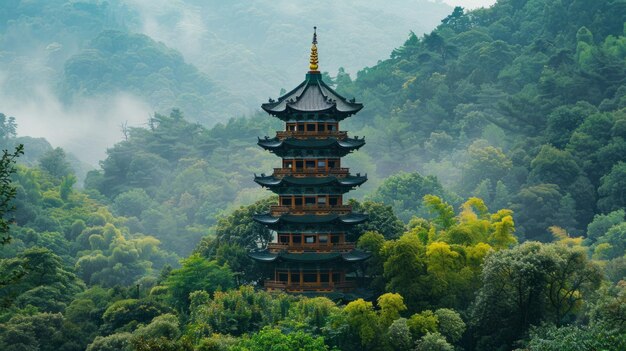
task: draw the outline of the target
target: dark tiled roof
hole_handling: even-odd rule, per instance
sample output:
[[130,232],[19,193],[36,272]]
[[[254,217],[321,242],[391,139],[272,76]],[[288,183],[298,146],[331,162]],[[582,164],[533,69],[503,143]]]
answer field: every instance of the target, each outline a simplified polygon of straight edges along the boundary
[[268,138],[264,139],[258,138],[258,145],[268,150],[272,150],[281,148],[288,149],[332,149],[336,148],[338,149],[357,150],[365,144],[364,138],[359,139],[355,138],[348,138],[340,140],[335,138],[317,139],[313,138],[303,139],[289,138],[282,140],[275,138]]
[[258,214],[253,216],[253,219],[261,224],[272,225],[280,223],[307,224],[330,224],[334,223],[339,224],[358,224],[367,220],[367,215],[359,213],[352,213],[344,215],[331,214],[327,215],[291,215],[287,214],[277,217],[272,216],[268,213],[264,214]]
[[306,113],[319,112],[338,113],[348,115],[358,112],[363,106],[362,104],[347,100],[325,84],[322,80],[320,73],[311,73],[307,73],[305,81],[291,91],[281,97],[276,101],[271,101],[262,105],[263,109],[270,114],[277,115],[287,113]]
[[255,176],[254,181],[262,186],[273,187],[288,185],[317,186],[336,185],[348,187],[360,186],[367,181],[367,175],[362,176],[359,175],[355,176],[348,176],[340,178],[332,176],[326,177],[298,177],[286,176],[282,178],[276,178],[273,176]]
[[256,250],[249,253],[250,257],[258,261],[265,262],[271,262],[275,261],[279,258],[286,261],[297,262],[326,262],[338,259],[348,262],[359,262],[368,259],[371,255],[370,253],[356,249],[346,253],[337,252],[319,253],[314,252],[306,253],[292,253],[284,252],[272,253],[267,250]]

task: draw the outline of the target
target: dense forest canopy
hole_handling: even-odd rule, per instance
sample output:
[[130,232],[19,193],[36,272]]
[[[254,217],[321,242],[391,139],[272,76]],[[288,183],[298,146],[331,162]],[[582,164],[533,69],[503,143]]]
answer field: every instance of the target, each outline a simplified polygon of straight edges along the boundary
[[[370,220],[348,233],[350,240],[373,256],[358,270],[371,295],[351,301],[262,291],[258,283],[264,269],[248,256],[248,251],[272,240],[272,232],[251,219],[277,201],[252,181],[252,174],[272,171],[277,161],[255,145],[255,140],[283,127],[279,121],[258,113],[232,119],[251,99],[252,89],[274,98],[291,78],[275,77],[277,69],[301,62],[299,29],[279,37],[281,18],[302,16],[285,2],[256,1],[248,5],[225,5],[212,12],[195,0],[161,3],[149,12],[144,1],[71,1],[29,2],[15,0],[0,4],[0,85],[14,87],[13,98],[26,94],[35,80],[48,87],[63,105],[82,101],[96,109],[122,89],[151,103],[148,116],[128,107],[136,123],[112,125],[118,141],[107,146],[97,169],[90,170],[71,153],[40,138],[17,136],[25,117],[0,109],[0,148],[6,150],[0,162],[0,350],[278,350],[626,350],[626,104],[626,3],[622,0],[501,0],[489,8],[468,10],[427,2],[409,6],[403,1],[390,1],[385,10],[396,14],[368,24],[385,5],[359,5],[323,19],[329,27],[343,29],[346,38],[360,36],[331,54],[344,40],[334,34],[320,52],[341,57],[357,51],[363,41],[376,41],[386,20],[398,27],[421,11],[439,15],[431,30],[403,27],[409,38],[376,64],[356,60],[323,77],[344,96],[364,102],[366,108],[340,128],[366,138],[366,146],[346,159],[347,166],[367,173],[370,181],[353,193],[349,203],[356,212],[367,212]],[[194,37],[184,37],[200,14],[215,19]],[[228,28],[250,20],[258,26],[248,38]],[[215,52],[205,60],[186,45],[190,42],[210,46]],[[233,73],[212,74],[210,67],[248,67]],[[260,57],[268,58],[261,66],[248,65]],[[38,60],[22,65],[34,51]],[[317,12],[331,5],[318,1]],[[274,9],[275,18],[260,9]],[[356,66],[372,65],[351,74]],[[226,64],[241,51],[240,60]],[[243,81],[247,89],[233,89]]]

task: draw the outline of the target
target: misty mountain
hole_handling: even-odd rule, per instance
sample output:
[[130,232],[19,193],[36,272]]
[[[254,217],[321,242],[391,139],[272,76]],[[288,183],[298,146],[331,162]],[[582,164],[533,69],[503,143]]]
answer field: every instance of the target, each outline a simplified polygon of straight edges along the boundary
[[182,52],[186,58],[221,84],[247,101],[250,108],[257,108],[259,103],[278,93],[279,87],[287,89],[299,83],[308,68],[308,58],[313,26],[318,26],[320,69],[335,74],[340,66],[353,73],[364,67],[373,65],[390,53],[412,31],[419,35],[434,28],[453,9],[444,3],[425,0],[398,0],[379,2],[347,1],[334,1],[328,0],[305,2],[259,0],[240,2],[184,0],[166,1],[127,0],[127,4],[139,13],[141,28],[136,29]]

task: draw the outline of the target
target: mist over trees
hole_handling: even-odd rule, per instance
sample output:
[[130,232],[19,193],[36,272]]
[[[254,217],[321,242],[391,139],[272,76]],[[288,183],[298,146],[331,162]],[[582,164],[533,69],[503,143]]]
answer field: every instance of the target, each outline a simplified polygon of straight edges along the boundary
[[[492,8],[469,11],[428,2],[391,1],[383,5],[335,5],[322,1],[301,9],[288,2],[253,1],[247,5],[180,1],[150,3],[142,1],[54,1],[38,2],[10,1],[0,5],[0,102],[41,93],[32,86],[46,85],[46,96],[66,107],[49,109],[52,126],[59,111],[74,111],[75,130],[88,136],[116,134],[117,142],[101,146],[99,167],[89,170],[72,155],[75,150],[26,135],[32,124],[29,105],[17,113],[0,107],[0,147],[7,150],[0,166],[0,191],[9,200],[3,210],[0,255],[0,349],[5,350],[427,350],[626,350],[626,192],[626,4],[616,0],[500,0]],[[299,18],[306,9],[332,13],[321,22],[320,49],[325,80],[345,96],[365,102],[364,110],[340,128],[367,139],[366,148],[346,158],[347,166],[368,173],[369,181],[348,200],[354,211],[369,213],[369,221],[354,227],[347,237],[372,255],[356,273],[371,294],[350,300],[267,292],[258,288],[264,268],[249,257],[247,252],[274,239],[271,231],[251,219],[254,214],[266,211],[277,200],[252,182],[252,173],[271,172],[276,160],[255,145],[255,140],[283,127],[273,119],[255,112],[239,117],[252,101],[255,106],[298,82],[305,70],[310,27],[305,20],[297,31],[287,18]],[[132,117],[131,123],[95,124],[93,116],[117,115],[120,110]],[[390,40],[381,33],[391,21],[402,32]],[[111,104],[105,115],[83,113]],[[196,46],[212,48],[205,59]],[[433,17],[422,26],[418,14]],[[387,53],[374,55],[395,39]],[[415,28],[403,21],[415,18]],[[128,100],[115,94],[129,92]]]

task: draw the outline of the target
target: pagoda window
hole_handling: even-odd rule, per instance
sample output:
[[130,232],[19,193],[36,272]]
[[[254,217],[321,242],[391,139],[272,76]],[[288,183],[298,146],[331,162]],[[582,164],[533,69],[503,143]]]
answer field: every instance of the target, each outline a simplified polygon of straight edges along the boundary
[[306,124],[306,131],[311,132],[315,131],[316,127],[316,125],[314,124]]
[[318,160],[317,165],[318,168],[324,169],[326,166],[326,160]]
[[296,124],[294,123],[288,123],[287,126],[287,131],[295,131],[296,129]]
[[337,126],[334,124],[328,124],[328,131],[335,131],[337,130]]
[[329,273],[320,273],[320,282],[323,283],[328,283],[329,281]]
[[288,273],[286,272],[279,272],[278,275],[278,281],[283,282],[288,282]]
[[329,205],[332,206],[337,206],[339,203],[339,198],[334,196],[330,196],[332,197],[329,197]]
[[327,201],[325,200],[327,200],[326,196],[319,196],[317,200],[317,203],[320,205],[325,205]]
[[[332,273],[332,281],[336,283],[341,282],[341,277],[340,273]],[[292,280],[293,282],[293,279]]]
[[302,239],[301,235],[293,235],[292,239],[294,244],[300,244],[302,243]]
[[279,242],[282,243],[289,243],[289,235],[280,235],[279,238]]
[[317,274],[315,273],[304,273],[303,276],[303,281],[306,283],[317,283]]
[[301,170],[303,168],[304,162],[301,160],[296,160],[295,163],[296,169]]
[[316,237],[313,235],[307,235],[304,237],[306,245],[307,244],[314,244],[316,241]]
[[286,198],[284,197],[282,198],[281,199],[281,205],[284,206],[291,206],[292,204],[292,198],[290,197]]
[[284,160],[284,168],[288,168],[291,169],[293,165],[293,161],[291,160]]
[[291,273],[291,282],[299,284],[300,282],[300,273]]
[[305,164],[305,167],[308,169],[314,169],[315,167],[315,160],[307,160]]
[[340,238],[339,235],[331,235],[331,243],[336,244],[340,242]]
[[319,235],[319,242],[322,243],[328,243],[328,235],[326,234],[322,234],[324,235]]
[[298,124],[297,127],[297,131],[304,131],[305,126],[303,125],[305,124]]
[[316,204],[316,198],[314,197],[305,197],[305,206],[312,206]]
[[318,131],[322,132],[326,130],[326,125],[324,124],[319,124],[318,127]]
[[303,201],[302,197],[296,197],[295,199],[294,197],[294,202],[295,206],[302,206],[303,202]]
[[337,165],[339,165],[337,160],[331,159],[332,160],[328,160],[328,167],[331,168],[335,168],[339,166]]

